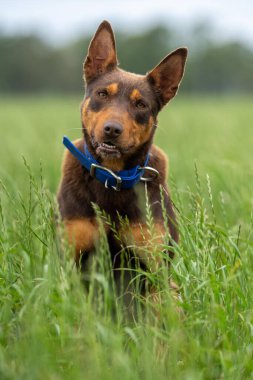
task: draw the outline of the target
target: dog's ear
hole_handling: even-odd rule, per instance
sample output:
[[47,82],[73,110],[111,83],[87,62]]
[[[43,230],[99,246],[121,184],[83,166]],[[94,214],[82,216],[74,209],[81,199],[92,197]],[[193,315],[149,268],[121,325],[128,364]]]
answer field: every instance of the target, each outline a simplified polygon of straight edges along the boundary
[[88,50],[88,54],[84,62],[83,68],[84,70],[84,79],[88,82],[93,79],[109,70],[111,70],[117,66],[117,59],[115,41],[114,34],[111,26],[109,22],[103,21],[98,28],[89,46]]
[[161,108],[176,95],[178,88],[184,73],[184,69],[188,51],[187,48],[179,48],[168,55],[151,71],[147,74],[147,78],[149,82],[154,89],[157,95]]

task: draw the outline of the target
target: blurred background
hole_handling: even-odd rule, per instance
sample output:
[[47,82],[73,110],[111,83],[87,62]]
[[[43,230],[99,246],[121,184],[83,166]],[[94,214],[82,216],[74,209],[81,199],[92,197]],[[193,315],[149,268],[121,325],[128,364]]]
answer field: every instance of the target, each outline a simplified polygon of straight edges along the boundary
[[140,73],[144,73],[153,67],[165,54],[179,46],[189,46],[190,52],[187,69],[182,88],[183,93],[216,93],[220,94],[231,93],[253,93],[253,2],[249,0],[234,1],[229,0],[211,1],[187,0],[169,1],[165,0],[147,1],[114,1],[46,0],[42,2],[25,0],[1,0],[0,21],[0,94],[35,93],[80,93],[83,89],[81,79],[82,65],[90,38],[102,20],[107,19],[112,23],[116,33],[119,59],[123,68]]
[[220,197],[229,204],[227,211],[237,223],[243,209],[248,214],[253,202],[252,190],[253,178],[252,144],[253,136],[253,2],[249,0],[215,0],[211,1],[197,0],[157,0],[153,1],[130,0],[126,1],[48,0],[39,1],[19,0],[1,0],[0,7],[0,127],[1,131],[0,176],[11,193],[29,194],[28,187],[29,183],[23,159],[30,165],[36,178],[40,178],[42,169],[47,186],[55,195],[60,177],[60,168],[63,152],[62,138],[64,134],[75,140],[81,136],[80,105],[83,95],[82,66],[90,39],[103,19],[107,19],[112,23],[116,36],[119,60],[122,68],[139,73],[148,71],[173,49],[182,46],[189,46],[189,55],[184,78],[177,97],[160,113],[155,142],[164,149],[170,160],[170,184],[174,182],[182,194],[187,194],[189,187],[195,186],[194,164],[196,164],[205,184],[204,189],[209,192],[210,186],[206,184],[206,172],[210,176],[214,190],[214,201]]

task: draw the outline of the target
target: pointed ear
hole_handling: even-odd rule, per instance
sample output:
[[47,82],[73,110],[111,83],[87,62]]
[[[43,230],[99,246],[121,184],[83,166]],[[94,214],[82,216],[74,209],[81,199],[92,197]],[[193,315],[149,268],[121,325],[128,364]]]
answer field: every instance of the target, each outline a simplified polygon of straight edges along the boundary
[[117,58],[116,53],[115,40],[113,31],[109,22],[103,21],[98,28],[89,46],[88,50],[88,54],[84,62],[83,68],[84,70],[84,79],[88,82],[103,73],[107,71],[112,69],[117,66]]
[[179,48],[171,53],[162,60],[152,71],[147,74],[147,78],[149,82],[154,89],[157,94],[158,98],[161,108],[176,95],[178,88],[184,73],[184,69],[188,51],[187,48]]

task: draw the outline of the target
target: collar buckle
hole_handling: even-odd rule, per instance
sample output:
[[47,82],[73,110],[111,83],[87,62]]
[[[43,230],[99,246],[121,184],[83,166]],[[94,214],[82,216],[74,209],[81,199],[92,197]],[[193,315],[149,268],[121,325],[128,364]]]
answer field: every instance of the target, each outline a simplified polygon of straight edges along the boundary
[[120,191],[121,189],[122,180],[121,177],[117,176],[113,171],[103,166],[93,163],[92,162],[90,169],[90,175],[93,177],[95,177],[95,173],[96,169],[99,169],[104,171],[110,174],[116,181],[116,185],[114,186],[109,186],[108,183],[109,178],[106,179],[105,184],[105,188],[109,189],[110,188],[114,189],[116,191]]

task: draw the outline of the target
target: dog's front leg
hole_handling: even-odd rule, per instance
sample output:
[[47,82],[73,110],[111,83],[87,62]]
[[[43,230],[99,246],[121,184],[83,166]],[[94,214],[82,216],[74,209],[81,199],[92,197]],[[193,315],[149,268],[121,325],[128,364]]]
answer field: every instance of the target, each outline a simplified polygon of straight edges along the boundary
[[[163,221],[156,221],[152,227],[152,228],[143,223],[138,223],[130,224],[128,232],[124,231],[125,241],[127,247],[132,248],[133,246],[135,254],[151,273],[155,273],[161,268],[164,263],[164,250],[167,249],[168,244],[166,230]],[[178,287],[170,278],[169,285],[172,296],[175,300],[179,300],[179,294]],[[160,295],[156,288],[152,286],[150,293],[152,299],[157,303],[160,299]]]
[[162,222],[155,222],[152,228],[152,232],[146,223],[136,223],[130,224],[128,231],[122,231],[121,237],[122,236],[125,243],[127,247],[134,248],[136,255],[145,266],[152,272],[157,271],[161,265],[163,260],[162,257],[162,251],[164,250],[165,238],[165,228]]
[[75,255],[75,260],[78,265],[80,260],[81,255],[86,253],[94,249],[95,243],[99,237],[99,228],[95,218],[78,218],[74,219],[64,219],[64,226],[67,237],[69,244],[73,247]]

